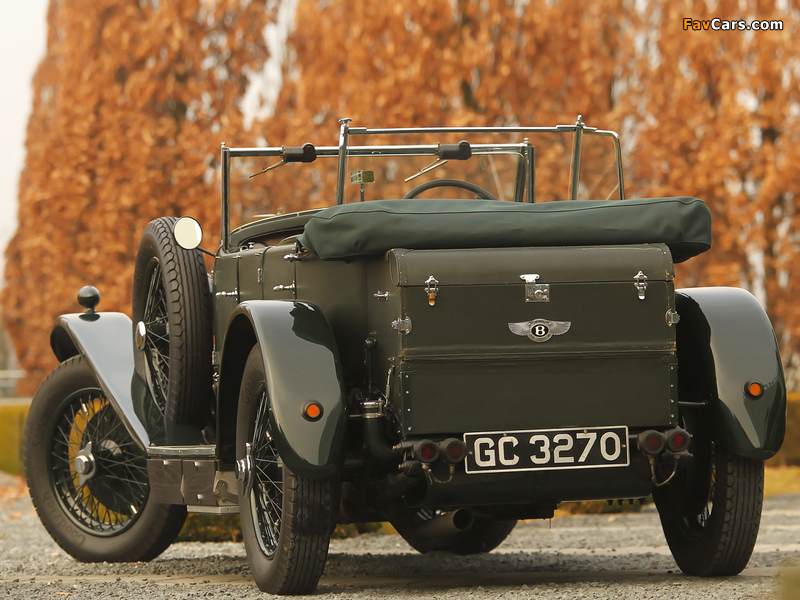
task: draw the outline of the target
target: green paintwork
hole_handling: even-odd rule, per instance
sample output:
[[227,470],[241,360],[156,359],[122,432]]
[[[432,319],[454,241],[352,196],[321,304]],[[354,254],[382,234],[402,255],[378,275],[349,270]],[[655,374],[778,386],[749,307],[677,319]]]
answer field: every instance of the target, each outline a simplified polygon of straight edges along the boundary
[[[673,305],[672,261],[665,245],[632,246],[393,251],[387,255],[393,293],[387,303],[394,306],[394,318],[411,318],[413,330],[405,335],[384,327],[383,333],[397,340],[392,396],[406,436],[470,431],[626,424],[632,427],[665,426],[675,422],[675,329],[666,323],[665,314]],[[508,324],[539,319],[571,322],[569,331],[541,343],[512,333]],[[525,302],[525,285],[520,275],[538,273],[538,283],[551,285],[549,303]],[[430,307],[423,283],[431,274],[440,282],[435,304]],[[633,277],[641,270],[648,278],[645,299],[639,300]]]
[[150,437],[146,423],[142,419],[132,398],[131,383],[134,373],[133,345],[131,340],[132,330],[132,322],[126,314],[109,312],[110,313],[72,314],[62,315],[57,320],[51,334],[51,346],[60,362],[81,353],[98,380],[99,384],[127,427],[136,443],[143,449],[150,445]]
[[[273,432],[282,461],[295,473],[310,477],[326,477],[341,465],[345,416],[340,371],[335,342],[329,324],[320,310],[309,303],[288,301],[246,301],[239,305],[232,317],[232,325],[246,318],[261,348],[274,427]],[[310,422],[303,418],[302,409],[312,400],[323,406],[323,415],[318,421]],[[238,342],[231,338],[227,342],[222,358],[222,375],[227,375],[226,357],[230,354],[240,356],[228,348]]]
[[[779,450],[784,438],[786,417],[786,387],[777,345],[770,321],[760,304],[749,292],[736,288],[715,287],[677,290],[678,308],[681,315],[678,337],[678,347],[681,375],[681,399],[707,401],[710,405],[708,417],[715,441],[730,451],[745,457],[760,460],[770,458]],[[761,382],[765,393],[755,400],[744,393],[745,384],[751,381]]]
[[132,322],[128,316],[122,313],[102,312],[63,315],[58,318],[51,334],[51,346],[58,359],[62,361],[77,354],[82,354],[108,399],[112,403],[137,444],[144,449],[151,445],[192,445],[205,443],[200,428],[167,421],[157,408],[141,375],[135,373],[132,337]]

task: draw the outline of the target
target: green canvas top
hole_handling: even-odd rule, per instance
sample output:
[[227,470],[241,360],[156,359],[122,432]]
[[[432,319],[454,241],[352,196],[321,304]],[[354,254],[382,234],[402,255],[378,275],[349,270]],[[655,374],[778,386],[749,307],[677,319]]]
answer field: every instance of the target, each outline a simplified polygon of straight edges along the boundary
[[664,243],[671,249],[674,262],[681,262],[708,250],[711,245],[711,219],[708,207],[698,198],[678,197],[600,201],[563,201],[532,204],[476,199],[420,199],[382,200],[336,206],[322,210],[311,217],[298,241],[322,258],[343,260],[386,252],[392,248],[440,249],[543,246],[571,246]]

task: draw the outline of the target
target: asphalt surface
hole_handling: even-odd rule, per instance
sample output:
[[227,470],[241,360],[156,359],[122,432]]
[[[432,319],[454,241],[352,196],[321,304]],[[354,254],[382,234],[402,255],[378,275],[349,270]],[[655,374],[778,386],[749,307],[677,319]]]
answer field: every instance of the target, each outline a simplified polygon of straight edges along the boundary
[[[313,598],[330,599],[405,598],[460,599],[464,598],[531,599],[669,598],[682,599],[800,599],[800,495],[785,495],[766,499],[757,547],[747,569],[737,577],[713,579],[688,578],[678,570],[665,543],[655,510],[645,506],[641,512],[615,515],[587,515],[520,523],[505,543],[488,555],[461,558],[439,553],[418,555],[397,535],[371,534],[332,542],[327,567]],[[49,537],[37,518],[22,480],[0,472],[0,598],[150,599],[175,598],[267,598],[252,583],[241,543],[176,543],[152,563],[82,564],[69,557]]]

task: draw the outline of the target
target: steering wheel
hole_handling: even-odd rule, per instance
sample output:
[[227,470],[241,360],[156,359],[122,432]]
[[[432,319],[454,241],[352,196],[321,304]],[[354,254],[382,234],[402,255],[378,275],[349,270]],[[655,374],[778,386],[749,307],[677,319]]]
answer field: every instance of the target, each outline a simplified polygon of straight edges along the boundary
[[422,184],[409,191],[402,199],[409,199],[414,198],[419,194],[429,189],[440,187],[456,187],[470,191],[478,195],[478,198],[494,200],[499,200],[488,191],[481,187],[473,183],[465,181],[452,179],[437,179]]

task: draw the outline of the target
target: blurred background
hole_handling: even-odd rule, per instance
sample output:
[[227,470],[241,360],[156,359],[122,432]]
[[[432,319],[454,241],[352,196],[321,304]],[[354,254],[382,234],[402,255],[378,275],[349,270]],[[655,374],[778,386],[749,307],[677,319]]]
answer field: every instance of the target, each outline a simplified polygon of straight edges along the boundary
[[[219,235],[218,146],[336,144],[338,118],[351,117],[355,126],[492,125],[551,125],[574,122],[579,113],[588,125],[621,132],[627,197],[696,195],[709,205],[714,219],[714,246],[710,252],[678,266],[677,286],[730,285],[748,288],[768,311],[778,338],[790,389],[800,390],[800,259],[800,151],[800,10],[794,1],[724,0],[700,2],[665,0],[600,0],[590,4],[576,0],[403,0],[28,0],[0,5],[0,34],[3,94],[0,188],[0,303],[0,397],[28,398],[56,362],[49,348],[49,331],[57,314],[77,311],[76,290],[91,282],[103,293],[100,309],[129,312],[134,259],[142,229],[153,217],[191,214],[203,224],[208,248],[216,247]],[[290,180],[275,177],[263,194],[263,212],[291,211],[311,207]],[[684,29],[684,19],[780,20],[783,30],[721,31]],[[0,400],[8,412],[0,414],[0,437],[24,420],[25,402]]]

